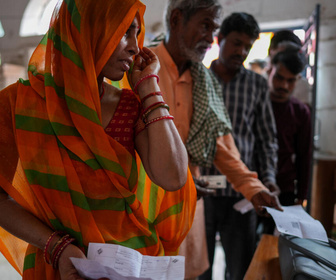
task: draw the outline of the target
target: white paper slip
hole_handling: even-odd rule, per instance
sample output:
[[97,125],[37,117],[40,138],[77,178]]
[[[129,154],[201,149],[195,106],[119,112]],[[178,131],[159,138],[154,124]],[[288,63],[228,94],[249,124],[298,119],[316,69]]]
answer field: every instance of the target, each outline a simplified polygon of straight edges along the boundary
[[225,189],[227,186],[226,180],[226,176],[222,175],[204,175],[206,176],[201,176],[201,180],[203,180],[209,183],[210,184],[206,187],[208,188],[215,189]]
[[141,279],[166,280],[175,279],[184,280],[184,263],[185,261],[183,256],[159,256],[161,257],[147,256],[143,255],[137,251],[120,245],[95,243],[90,243],[89,246],[87,259],[71,258],[72,262],[82,277],[89,279],[98,279],[104,277],[111,279],[116,279],[120,280],[127,279]]
[[110,280],[140,280],[138,279],[145,280],[152,280],[152,278],[142,278],[130,276],[124,276],[120,274],[115,270],[114,269],[107,266],[105,266],[96,261],[92,260],[77,258],[70,258],[73,264],[79,273],[81,277],[85,278],[86,279],[94,280],[102,278],[106,278]]
[[296,236],[303,238],[315,239],[328,242],[327,234],[322,224],[317,220],[313,218],[305,211],[301,205],[296,205],[292,206],[282,206],[284,211],[282,212],[273,208],[265,207],[274,220],[278,231],[282,233],[288,234]]
[[252,203],[246,199],[241,199],[241,200],[234,204],[233,207],[234,209],[242,214],[244,214],[253,209],[254,209],[254,207]]

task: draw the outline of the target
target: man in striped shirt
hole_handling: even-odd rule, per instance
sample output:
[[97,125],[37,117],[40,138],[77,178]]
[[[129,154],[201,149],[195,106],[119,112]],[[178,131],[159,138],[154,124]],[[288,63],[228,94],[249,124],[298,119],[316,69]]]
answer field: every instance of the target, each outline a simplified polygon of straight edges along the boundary
[[[267,82],[262,76],[244,68],[243,64],[254,42],[258,38],[260,30],[256,21],[251,15],[244,13],[234,13],[223,20],[218,38],[220,49],[219,58],[212,63],[211,69],[222,86],[224,102],[232,123],[232,134],[241,156],[242,160],[250,170],[257,171],[260,181],[272,191],[278,192],[278,188],[275,182],[277,159],[277,151],[276,128],[269,95]],[[233,205],[244,197],[237,192],[228,183],[227,188],[218,190],[215,196],[204,197],[208,252],[211,265],[213,261],[216,233],[219,232],[225,253],[226,261],[226,279],[242,280],[253,256],[256,244],[256,228],[257,216],[254,210],[244,214],[234,210]],[[203,169],[203,175],[216,175],[220,174],[215,168]],[[199,279],[211,279],[211,266]]]

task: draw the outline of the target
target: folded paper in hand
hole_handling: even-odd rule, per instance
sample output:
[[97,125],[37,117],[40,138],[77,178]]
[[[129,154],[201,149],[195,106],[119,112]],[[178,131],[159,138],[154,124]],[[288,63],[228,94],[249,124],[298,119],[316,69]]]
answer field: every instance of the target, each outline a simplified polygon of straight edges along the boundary
[[222,175],[203,175],[205,176],[201,176],[200,179],[206,182],[208,182],[208,184],[207,188],[214,189],[224,189],[227,187],[226,176]]
[[273,208],[267,207],[266,208],[268,212],[273,218],[275,222],[278,231],[282,233],[297,236],[303,238],[314,239],[323,241],[328,242],[327,234],[322,224],[317,220],[313,218],[305,211],[301,205],[295,205],[293,206],[282,206],[284,211],[282,212]]
[[234,209],[242,214],[244,214],[255,208],[251,202],[244,198],[235,203],[233,206]]
[[71,258],[71,260],[81,277],[88,279],[92,279],[107,278],[111,280],[149,280],[153,279],[157,280],[184,279],[184,256],[162,256],[156,257],[143,255],[137,251],[120,245],[96,243],[90,243],[89,246],[87,259]]

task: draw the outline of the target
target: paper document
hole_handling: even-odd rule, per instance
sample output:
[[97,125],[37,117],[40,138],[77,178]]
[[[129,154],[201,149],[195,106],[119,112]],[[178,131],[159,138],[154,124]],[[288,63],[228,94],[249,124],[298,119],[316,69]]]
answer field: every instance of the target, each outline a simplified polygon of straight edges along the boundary
[[267,207],[266,208],[268,212],[273,218],[275,222],[278,231],[282,233],[297,236],[303,238],[315,239],[328,242],[327,234],[322,224],[317,220],[312,217],[305,211],[301,205],[297,205],[293,206],[282,206],[284,211],[282,212],[273,208]]
[[96,243],[89,243],[88,254],[87,259],[71,258],[72,262],[81,276],[87,279],[97,279],[105,277],[111,280],[133,280],[137,279],[146,280],[157,280],[184,279],[184,256],[159,256],[161,257],[147,256],[143,255],[137,251],[120,245]]
[[205,176],[201,176],[200,179],[205,181],[209,183],[210,184],[206,187],[208,188],[215,189],[224,189],[227,187],[226,176],[222,175],[203,175]]
[[246,199],[241,199],[241,200],[234,204],[233,207],[234,209],[242,214],[244,214],[248,212],[253,209],[254,209],[254,207],[252,203]]

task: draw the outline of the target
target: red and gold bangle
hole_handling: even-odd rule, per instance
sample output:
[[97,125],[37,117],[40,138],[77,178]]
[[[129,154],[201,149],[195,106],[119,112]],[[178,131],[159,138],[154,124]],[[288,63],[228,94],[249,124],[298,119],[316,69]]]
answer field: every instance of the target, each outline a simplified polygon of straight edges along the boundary
[[142,110],[142,114],[145,114],[146,112],[154,107],[156,107],[158,105],[167,104],[163,101],[161,101],[153,103],[146,108]]
[[[67,234],[63,236],[57,241],[52,249],[50,254],[51,258],[52,258],[52,257],[60,244],[65,240],[63,239],[66,239],[70,238],[70,235]],[[51,262],[50,263],[51,265]]]
[[138,80],[134,86],[133,90],[136,94],[138,93],[137,90],[139,86],[144,80],[154,77],[157,79],[157,83],[159,83],[159,76],[155,74],[149,74],[145,76]]
[[166,116],[161,116],[150,120],[145,124],[146,128],[151,124],[156,122],[159,121],[167,119],[172,120],[174,119],[174,117],[170,115],[164,115]]
[[170,109],[168,105],[164,103],[165,104],[158,104],[154,106],[149,109],[143,114],[142,118],[145,124],[146,123],[148,122],[148,118],[149,114],[156,110],[156,109],[163,108],[167,109],[169,112],[169,108]]
[[62,242],[59,244],[57,246],[54,251],[52,255],[52,260],[51,260],[53,268],[56,269],[57,269],[58,265],[58,262],[60,257],[62,253],[68,245],[69,245],[76,240],[68,235],[66,235],[62,237]]
[[157,92],[150,93],[145,96],[141,99],[141,102],[143,105],[144,101],[153,96],[162,96],[162,95],[161,91],[157,91]]
[[[49,258],[48,257],[48,249],[51,243],[51,242],[56,235],[61,233],[61,231],[56,231],[54,232],[49,236],[47,240],[43,251],[44,261],[49,264],[50,264],[50,257]],[[51,256],[51,254],[49,255],[49,256]]]

